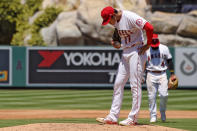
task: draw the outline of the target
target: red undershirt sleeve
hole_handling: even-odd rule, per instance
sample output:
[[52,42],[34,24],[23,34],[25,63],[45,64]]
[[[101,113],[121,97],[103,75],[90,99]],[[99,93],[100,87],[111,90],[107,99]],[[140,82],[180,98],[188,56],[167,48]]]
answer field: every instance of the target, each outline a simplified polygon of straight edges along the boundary
[[143,28],[146,32],[147,40],[147,44],[150,45],[152,41],[153,33],[153,26],[148,22],[146,22]]

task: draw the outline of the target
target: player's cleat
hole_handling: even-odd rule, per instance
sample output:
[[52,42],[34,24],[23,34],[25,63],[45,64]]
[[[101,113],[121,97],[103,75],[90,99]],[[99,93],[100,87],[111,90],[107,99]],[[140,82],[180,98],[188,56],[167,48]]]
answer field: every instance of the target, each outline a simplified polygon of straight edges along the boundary
[[135,122],[132,120],[128,118],[124,120],[119,122],[119,125],[126,126],[133,126],[137,125],[137,122]]
[[102,124],[117,124],[117,122],[112,120],[108,117],[104,118],[96,118],[96,121],[101,123]]
[[157,121],[156,117],[152,117],[150,120],[151,123],[155,123]]

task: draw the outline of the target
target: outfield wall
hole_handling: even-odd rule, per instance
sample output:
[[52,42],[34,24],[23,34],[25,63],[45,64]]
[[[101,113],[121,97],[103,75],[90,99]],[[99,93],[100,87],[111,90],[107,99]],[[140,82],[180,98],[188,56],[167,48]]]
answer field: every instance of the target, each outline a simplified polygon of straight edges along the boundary
[[[121,57],[121,50],[117,50],[111,47],[0,47],[0,87],[4,88],[9,87],[16,87],[34,88],[41,87],[45,88],[50,87],[59,87],[63,88],[80,87],[85,88],[90,87],[92,88],[97,87],[108,88],[112,88],[115,79],[116,73]],[[175,66],[175,72],[179,79],[179,88],[197,88],[197,48],[170,48]],[[126,87],[129,87],[129,83],[127,83]],[[144,84],[143,87],[147,87]],[[168,74],[169,77],[169,71]]]

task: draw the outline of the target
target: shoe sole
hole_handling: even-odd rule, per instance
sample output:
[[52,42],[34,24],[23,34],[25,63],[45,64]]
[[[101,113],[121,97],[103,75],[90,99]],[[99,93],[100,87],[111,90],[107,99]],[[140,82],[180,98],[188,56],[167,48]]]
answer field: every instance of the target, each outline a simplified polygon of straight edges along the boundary
[[139,123],[134,122],[136,123],[131,123],[133,124],[126,125],[119,123],[119,125],[124,126],[135,126]]
[[102,124],[117,124],[117,122],[107,121],[101,121],[103,120],[96,119],[96,121]]

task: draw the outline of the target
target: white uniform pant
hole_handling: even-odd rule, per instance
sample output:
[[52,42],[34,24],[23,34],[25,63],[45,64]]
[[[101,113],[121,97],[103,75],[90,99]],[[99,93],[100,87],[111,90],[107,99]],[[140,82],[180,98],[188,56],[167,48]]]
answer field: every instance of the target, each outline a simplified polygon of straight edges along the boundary
[[127,49],[124,49],[123,52],[121,61],[119,65],[118,71],[114,85],[113,99],[109,116],[115,121],[117,121],[119,117],[120,109],[122,104],[122,100],[124,91],[124,87],[129,77],[130,79],[130,84],[132,95],[132,108],[128,116],[128,118],[132,119],[133,121],[137,122],[137,119],[141,104],[141,83],[144,69],[144,65],[146,60],[146,55],[138,55],[138,53],[137,49],[140,45],[135,47]]
[[150,118],[155,117],[157,118],[157,101],[156,103],[157,92],[159,92],[160,102],[160,113],[162,114],[166,111],[166,107],[168,96],[168,83],[167,76],[165,72],[161,73],[156,73],[148,72],[147,75],[147,79],[146,81],[148,93],[149,103]]

